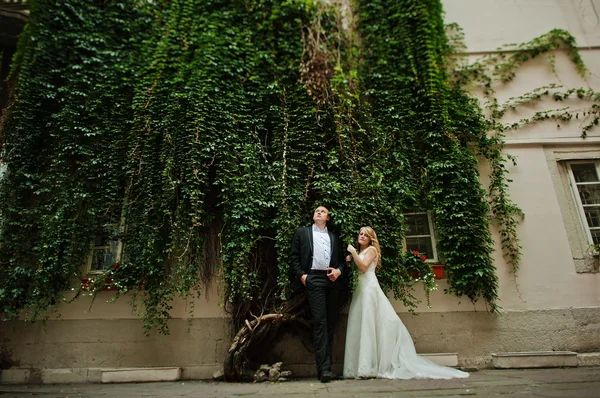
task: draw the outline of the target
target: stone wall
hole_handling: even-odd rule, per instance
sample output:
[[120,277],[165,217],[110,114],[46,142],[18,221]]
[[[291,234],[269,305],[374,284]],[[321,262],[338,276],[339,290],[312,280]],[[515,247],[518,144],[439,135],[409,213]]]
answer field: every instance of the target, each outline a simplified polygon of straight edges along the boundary
[[[0,331],[0,345],[2,356],[0,379],[2,383],[21,382],[36,383],[100,381],[100,369],[140,367],[156,367],[173,366],[183,368],[183,379],[207,379],[221,367],[233,332],[226,317],[171,320],[170,326],[171,334],[166,336],[153,333],[145,337],[141,321],[128,319],[98,320],[50,320],[46,323],[4,322]],[[491,353],[512,351],[565,350],[579,352],[600,352],[600,308],[572,308],[551,310],[508,311],[498,315],[482,312],[423,313],[417,316],[405,313],[399,314],[415,341],[418,353],[458,352],[460,366],[471,367],[491,367]],[[283,369],[293,370],[295,377],[313,375],[315,371],[313,354],[308,351],[297,336],[287,333],[276,343],[267,361],[284,361]],[[338,332],[334,352],[334,370],[341,372],[343,354],[346,318],[342,317]]]

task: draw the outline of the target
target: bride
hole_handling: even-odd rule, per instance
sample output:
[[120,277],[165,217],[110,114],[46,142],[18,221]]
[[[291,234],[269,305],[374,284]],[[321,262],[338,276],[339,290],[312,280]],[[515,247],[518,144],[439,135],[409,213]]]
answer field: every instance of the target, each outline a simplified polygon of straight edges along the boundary
[[359,253],[351,244],[347,248],[361,273],[358,280],[358,285],[354,291],[349,311],[347,328],[343,374],[344,378],[372,378],[403,379],[421,378],[442,379],[469,377],[468,373],[451,368],[438,365],[416,354],[414,344],[407,330],[379,285],[375,272],[380,267],[381,261],[380,247],[374,230],[370,227],[362,227],[358,236]]

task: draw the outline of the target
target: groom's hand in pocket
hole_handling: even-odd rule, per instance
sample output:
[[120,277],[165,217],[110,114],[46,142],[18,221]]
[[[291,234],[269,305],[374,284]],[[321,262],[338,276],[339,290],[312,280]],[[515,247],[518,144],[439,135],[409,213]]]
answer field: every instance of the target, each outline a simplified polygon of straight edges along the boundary
[[336,268],[329,267],[328,269],[327,267],[327,275],[330,281],[334,282],[340,276],[341,272],[341,271]]

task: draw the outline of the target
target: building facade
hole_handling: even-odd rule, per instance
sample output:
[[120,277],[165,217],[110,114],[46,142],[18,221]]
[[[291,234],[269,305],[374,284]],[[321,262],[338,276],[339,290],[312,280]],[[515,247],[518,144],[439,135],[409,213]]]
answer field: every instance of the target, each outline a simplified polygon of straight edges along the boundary
[[[510,165],[512,198],[525,214],[517,230],[523,247],[521,265],[516,277],[502,256],[498,232],[494,230],[496,245],[494,258],[500,282],[500,314],[490,314],[484,304],[444,294],[446,279],[439,279],[439,290],[431,294],[431,309],[423,303],[417,310],[420,315],[411,315],[396,301],[394,306],[410,332],[419,353],[457,353],[459,365],[467,367],[486,367],[492,364],[491,354],[496,352],[573,351],[580,354],[580,364],[600,364],[600,330],[600,260],[592,245],[600,243],[600,129],[592,129],[585,138],[581,138],[582,121],[577,119],[569,122],[540,121],[506,133],[506,153],[515,157],[516,165]],[[85,294],[59,308],[46,323],[5,322],[0,328],[0,348],[2,355],[1,382],[26,382],[99,381],[101,369],[164,366],[182,367],[184,378],[208,378],[222,366],[232,335],[228,316],[221,305],[219,282],[215,280],[198,300],[176,300],[170,323],[171,335],[165,336],[154,332],[145,337],[141,321],[124,297],[113,303],[114,294],[109,290],[101,293],[95,298]],[[576,37],[580,53],[590,73],[584,78],[580,76],[564,50],[553,51],[554,61],[543,55],[525,63],[512,81],[495,87],[498,100],[502,103],[538,88],[552,84],[600,91],[600,0],[520,0],[509,2],[502,0],[444,0],[446,22],[457,22],[464,30],[469,60],[494,52],[504,44],[525,42],[555,29],[564,29]],[[298,339],[290,335],[274,344],[272,360],[280,360],[298,376],[315,373],[313,354],[309,353]],[[533,105],[522,106],[505,115],[504,122],[517,122],[538,112],[568,106],[575,108],[592,105],[577,99],[559,103],[550,98]],[[334,361],[339,368],[343,358],[345,328],[340,327],[336,342]],[[427,237],[435,251],[435,228],[431,225]],[[481,164],[482,178],[486,175],[486,164]],[[111,246],[102,244],[97,250]]]

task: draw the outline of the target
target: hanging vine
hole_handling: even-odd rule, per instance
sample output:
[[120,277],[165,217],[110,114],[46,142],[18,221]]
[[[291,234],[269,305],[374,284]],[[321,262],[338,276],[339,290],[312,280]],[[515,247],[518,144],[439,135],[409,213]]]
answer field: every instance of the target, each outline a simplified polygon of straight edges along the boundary
[[136,8],[123,2],[98,4],[89,2],[69,3],[50,1],[32,1],[30,19],[20,39],[11,74],[19,78],[6,113],[2,133],[2,162],[6,164],[7,170],[1,181],[0,198],[1,205],[0,270],[2,281],[0,295],[3,317],[15,317],[24,309],[28,317],[35,318],[56,305],[73,284],[87,255],[96,227],[103,224],[103,218],[120,214],[123,198],[123,167],[127,142],[124,138],[132,120],[130,108],[135,69],[130,61],[136,57],[139,41],[144,39],[142,26],[148,21]]
[[[444,25],[440,0],[367,0],[329,2],[257,0],[62,1],[35,0],[13,63],[11,103],[1,121],[2,162],[8,166],[0,187],[0,299],[5,320],[25,313],[32,320],[55,308],[82,275],[97,229],[117,224],[122,248],[120,261],[92,284],[98,290],[109,281],[119,295],[127,294],[144,320],[144,327],[167,333],[173,298],[198,294],[202,286],[219,276],[224,284],[224,302],[237,332],[225,365],[228,379],[245,379],[262,342],[273,340],[284,323],[308,331],[309,319],[302,296],[287,301],[290,241],[297,227],[310,224],[311,209],[325,203],[333,213],[332,226],[346,243],[353,243],[360,225],[371,225],[378,233],[383,251],[382,286],[412,310],[419,303],[412,290],[421,281],[427,294],[436,288],[430,266],[412,253],[404,254],[405,212],[430,212],[434,217],[439,251],[448,273],[448,293],[486,302],[492,312],[498,310],[498,280],[492,260],[491,220],[498,224],[504,256],[516,272],[521,248],[516,232],[521,210],[510,200],[507,162],[515,160],[503,153],[504,135],[512,129],[541,120],[583,120],[582,138],[599,122],[598,94],[590,89],[547,86],[500,104],[495,98],[495,84],[510,82],[519,67],[530,59],[565,47],[579,74],[586,74],[574,40],[567,32],[556,30],[523,45],[508,47],[475,63],[462,62],[460,29]],[[573,98],[594,103],[589,108],[541,112],[511,125],[501,122],[505,112],[547,98],[562,101]],[[489,164],[490,184],[487,192],[479,183],[480,162]],[[481,88],[488,103],[482,108],[471,90]]]

